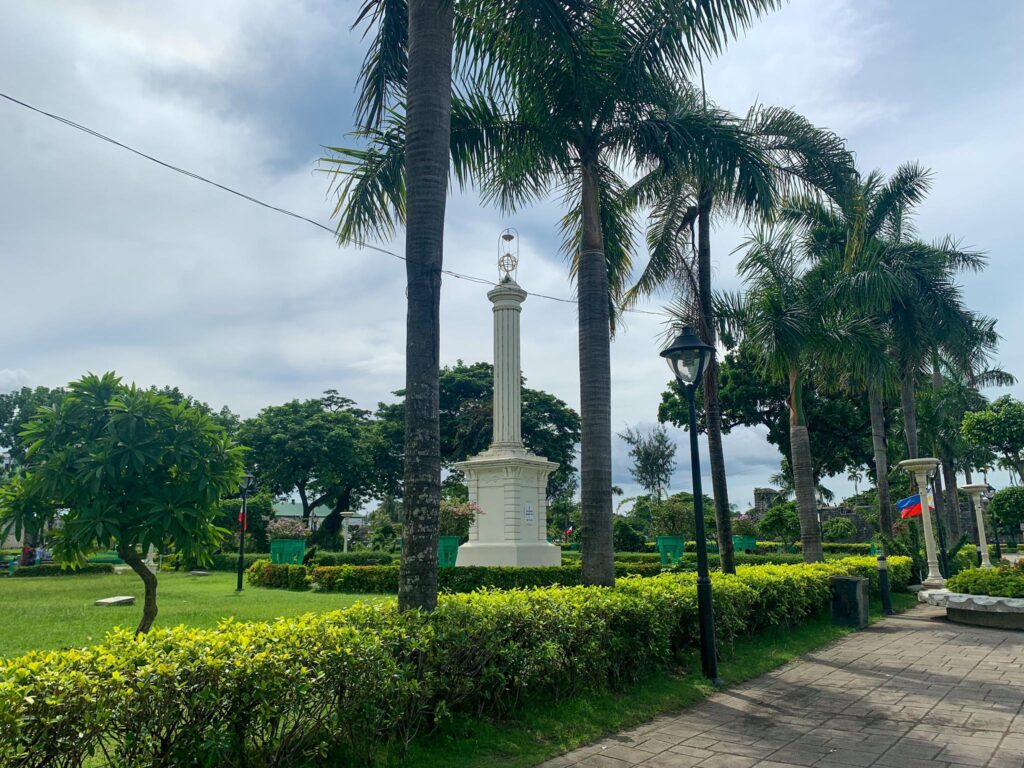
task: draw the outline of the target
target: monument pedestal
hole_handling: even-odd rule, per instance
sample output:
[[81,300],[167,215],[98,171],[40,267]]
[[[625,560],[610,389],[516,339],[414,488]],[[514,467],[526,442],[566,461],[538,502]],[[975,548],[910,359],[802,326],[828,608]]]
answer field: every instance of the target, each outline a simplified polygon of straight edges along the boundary
[[546,497],[547,478],[559,465],[531,454],[522,448],[492,446],[492,448],[456,466],[466,477],[470,498],[478,503],[483,511],[471,527],[468,542],[459,548],[456,566],[561,566],[561,548],[547,542]]

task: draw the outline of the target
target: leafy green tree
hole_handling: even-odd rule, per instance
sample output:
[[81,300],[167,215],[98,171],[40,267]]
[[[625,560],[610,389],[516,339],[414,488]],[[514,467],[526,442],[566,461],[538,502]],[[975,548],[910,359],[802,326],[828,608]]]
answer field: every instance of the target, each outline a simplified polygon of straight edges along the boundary
[[752,518],[745,516],[734,519],[732,527],[734,534],[738,536],[757,537],[761,534],[756,522]]
[[[789,421],[788,386],[764,371],[756,354],[744,343],[726,353],[719,368],[719,387],[721,432],[726,435],[739,426],[764,426],[767,430],[767,438],[785,457],[791,454]],[[818,387],[813,372],[803,385],[803,404],[806,420],[816,428],[809,432],[812,458],[812,472],[816,486],[824,478],[846,473],[850,467],[864,466],[872,461],[871,436],[865,404],[842,393]],[[684,427],[688,419],[686,400],[678,382],[672,381],[663,393],[658,413],[658,420]],[[702,391],[697,390],[699,428],[706,422],[708,413]]]
[[30,525],[36,509],[62,509],[60,529],[55,533],[54,554],[60,560],[73,566],[95,549],[113,548],[138,575],[146,588],[143,612],[137,633],[148,632],[157,614],[157,576],[147,568],[139,551],[171,544],[187,559],[203,562],[225,533],[215,525],[221,496],[236,491],[242,474],[243,452],[208,415],[158,393],[123,384],[114,372],[98,376],[90,374],[69,385],[66,396],[56,405],[43,407],[27,422],[21,443],[26,450],[24,473],[4,489],[0,504],[0,523],[13,523],[18,530]]
[[1014,470],[1021,482],[1024,482],[1024,403],[1007,395],[997,399],[986,409],[964,414],[962,425],[962,434],[970,443],[1001,455]]
[[[442,467],[452,470],[454,464],[486,450],[492,439],[493,417],[493,366],[487,363],[466,364],[460,361],[455,365],[442,368],[439,379],[439,405]],[[522,414],[521,425],[524,444],[529,450],[559,464],[558,469],[549,477],[547,491],[548,499],[572,495],[576,487],[575,457],[580,437],[580,422],[578,414],[560,399],[546,392],[524,387],[522,391]],[[401,432],[396,427],[404,420],[404,400],[398,403],[380,404],[377,413],[381,435],[390,442],[387,452],[401,461]],[[461,483],[461,473],[454,472],[449,477]],[[404,389],[393,394],[404,399]]]
[[646,545],[645,538],[633,525],[627,518],[616,515],[613,525],[613,535],[615,550],[617,552],[643,552]]
[[61,388],[50,388],[42,386],[34,388],[24,387],[12,392],[0,394],[0,448],[9,453],[14,465],[24,464],[26,449],[19,437],[22,431],[40,407],[57,405],[64,398],[65,390]]
[[821,526],[823,540],[830,542],[835,542],[852,540],[856,535],[856,527],[849,519],[836,517],[825,521]]
[[1010,537],[1014,542],[1020,535],[1020,526],[1024,521],[1024,486],[1015,486],[1002,489],[995,493],[988,506],[988,511],[991,523],[1002,535]]
[[[583,577],[586,584],[613,585],[610,334],[613,328],[610,305],[620,297],[632,265],[632,222],[623,179],[617,169],[625,163],[639,167],[663,161],[686,163],[702,157],[705,165],[740,169],[739,187],[758,182],[743,175],[738,159],[755,151],[745,132],[704,108],[684,81],[701,55],[716,55],[730,38],[762,12],[779,4],[774,0],[703,0],[698,4],[673,0],[595,0],[567,13],[543,14],[545,23],[518,24],[523,16],[499,3],[484,4],[479,17],[463,13],[468,29],[490,39],[490,54],[464,98],[452,101],[451,153],[455,175],[462,182],[477,181],[485,196],[511,211],[559,192],[570,207],[562,223],[577,285],[582,428],[581,473]],[[406,128],[402,114],[392,113],[386,126],[363,132],[369,146],[355,150],[337,149],[335,161],[350,175],[342,188],[340,231],[352,239],[388,231],[404,214],[406,179],[412,178],[403,162]],[[568,8],[573,4],[542,4],[546,8]],[[546,24],[548,16],[558,17],[558,27]]]
[[774,505],[767,510],[758,522],[758,526],[762,536],[770,540],[778,541],[788,547],[803,537],[803,531],[802,521],[797,512],[797,506],[795,502],[787,501]]
[[672,475],[677,466],[675,460],[676,446],[670,439],[664,426],[658,426],[646,433],[628,427],[619,436],[630,448],[629,454],[632,459],[630,473],[635,481],[651,495],[660,501],[663,492],[669,487]]
[[331,510],[317,531],[318,540],[330,546],[335,545],[341,528],[341,512],[353,510],[374,494],[387,491],[397,484],[397,479],[380,471],[391,469],[387,463],[377,463],[376,458],[384,452],[377,426],[366,411],[355,407],[354,402],[329,390],[323,397],[264,408],[257,416],[243,422],[239,429],[239,441],[251,449],[250,459],[259,487],[276,495],[297,494],[302,504],[302,519],[308,522],[312,510],[325,504]]

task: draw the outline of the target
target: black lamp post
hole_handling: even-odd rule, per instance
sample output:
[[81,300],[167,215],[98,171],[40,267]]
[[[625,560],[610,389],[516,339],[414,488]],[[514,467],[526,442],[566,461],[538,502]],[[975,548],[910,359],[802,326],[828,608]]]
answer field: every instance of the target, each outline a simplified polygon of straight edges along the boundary
[[242,476],[242,480],[240,484],[240,490],[242,502],[242,506],[239,518],[239,551],[237,569],[237,580],[236,591],[240,593],[243,589],[244,561],[245,545],[244,538],[247,526],[247,496],[254,484],[254,479],[253,475],[247,472]]
[[672,343],[659,354],[665,358],[674,374],[682,385],[688,404],[692,477],[695,511],[695,533],[697,552],[697,584],[702,670],[704,675],[717,685],[721,684],[718,673],[711,586],[707,556],[707,543],[705,529],[695,402],[695,391],[702,381],[704,372],[714,353],[713,347],[701,341],[689,327],[685,327]]

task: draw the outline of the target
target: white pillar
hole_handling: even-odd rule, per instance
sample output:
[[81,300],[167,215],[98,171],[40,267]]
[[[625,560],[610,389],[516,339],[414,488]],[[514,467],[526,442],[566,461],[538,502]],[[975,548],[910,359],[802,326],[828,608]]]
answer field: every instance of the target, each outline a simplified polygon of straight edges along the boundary
[[522,448],[521,427],[521,375],[520,352],[520,322],[521,306],[528,294],[513,281],[509,280],[496,285],[487,295],[493,305],[494,343],[494,379],[492,447]]
[[990,560],[988,548],[982,508],[982,494],[988,489],[987,484],[976,483],[960,487],[963,490],[971,495],[975,512],[978,531],[978,545],[980,549],[981,563],[981,568],[992,568],[994,567]]
[[937,552],[931,517],[928,488],[928,473],[938,466],[939,460],[932,458],[920,458],[901,461],[899,466],[912,474],[916,481],[922,507],[922,518],[925,540],[925,545],[928,567],[928,575],[922,582],[922,586],[931,589],[942,589],[945,585],[945,580],[942,576],[939,567]]

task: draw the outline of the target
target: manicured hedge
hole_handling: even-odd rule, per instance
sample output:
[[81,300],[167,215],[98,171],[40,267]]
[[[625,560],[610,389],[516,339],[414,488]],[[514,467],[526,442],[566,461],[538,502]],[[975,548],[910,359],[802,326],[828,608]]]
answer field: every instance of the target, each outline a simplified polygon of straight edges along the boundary
[[367,550],[351,552],[320,552],[312,559],[315,566],[365,565],[387,565],[397,562],[398,557],[390,553]]
[[74,568],[64,568],[57,564],[46,564],[31,566],[18,566],[12,575],[16,577],[35,577],[110,574],[114,573],[114,566],[110,564],[101,564],[87,563]]
[[[307,569],[301,566],[273,565],[264,560],[250,567],[248,574],[249,583],[258,586],[276,588],[303,589],[307,583],[315,590],[349,593],[396,594],[398,587],[398,565],[384,566],[314,566],[306,579]],[[507,589],[554,586],[575,586],[582,583],[582,572],[578,565],[573,564],[555,567],[464,567],[441,569],[438,574],[439,589],[444,592],[460,593],[485,588]],[[877,560],[871,556],[851,557],[829,561],[825,566],[832,573],[856,573],[870,578],[874,591],[878,588]],[[617,579],[631,576],[652,577],[667,571],[659,563],[637,562],[615,562]],[[911,574],[909,558],[889,558],[891,583],[894,589],[904,589],[909,583]],[[779,556],[746,556],[750,567],[771,565],[800,564],[799,560],[787,563]],[[691,572],[695,569],[695,559],[686,559],[671,571]]]
[[[578,565],[554,567],[465,567],[441,569],[438,574],[439,590],[446,592],[470,592],[481,588],[504,589],[555,586],[574,586],[582,583],[582,572]],[[378,566],[344,566],[316,566],[311,571],[309,582],[315,590],[351,593],[395,594],[398,588],[398,565]],[[269,564],[266,560],[249,568],[249,582],[256,586],[284,588],[299,588],[297,577],[284,574],[286,566]],[[617,577],[659,575],[663,570],[659,563],[615,563]]]
[[947,581],[946,588],[953,592],[969,594],[1016,598],[1024,598],[1024,570],[1004,566],[990,569],[973,568],[959,572]]
[[304,565],[281,564],[273,564],[268,560],[259,560],[249,567],[247,574],[247,579],[250,584],[272,588],[302,590],[308,589],[309,583],[308,569]]
[[[215,630],[185,628],[159,629],[139,638],[117,629],[99,647],[36,653],[0,662],[0,765],[121,766],[217,766],[226,768],[365,764],[382,745],[395,750],[452,713],[463,712],[500,718],[525,703],[567,696],[579,691],[617,689],[646,673],[677,663],[697,642],[695,577],[691,574],[664,574],[650,579],[626,578],[614,589],[580,587],[441,595],[435,613],[398,612],[393,603],[356,606],[348,610],[252,624],[225,621]],[[744,567],[736,576],[713,574],[717,635],[724,648],[740,634],[800,621],[828,606],[828,576],[861,565],[856,563]]]
[[[201,565],[190,562],[185,562],[181,555],[177,553],[164,557],[162,561],[162,568],[166,570],[189,570],[198,569],[214,571],[227,571],[231,572],[237,569],[238,553],[222,553],[211,554],[210,562]],[[246,552],[244,556],[244,565],[247,569],[254,563],[269,557],[269,553],[254,553]]]

